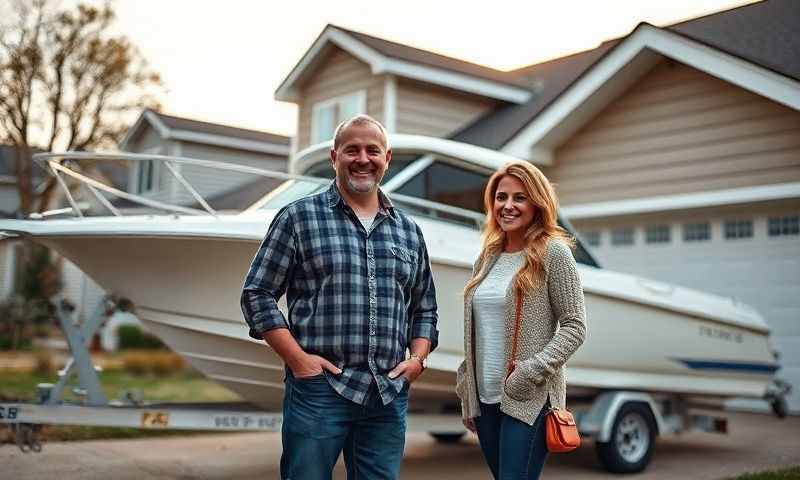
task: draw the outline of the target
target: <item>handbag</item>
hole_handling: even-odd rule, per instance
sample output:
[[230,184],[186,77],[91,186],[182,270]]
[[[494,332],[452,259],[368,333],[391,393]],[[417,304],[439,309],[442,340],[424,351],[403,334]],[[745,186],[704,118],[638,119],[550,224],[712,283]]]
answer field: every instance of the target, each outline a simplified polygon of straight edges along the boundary
[[[548,451],[555,453],[562,453],[574,450],[580,446],[580,437],[574,417],[568,410],[551,407],[545,417],[546,441]],[[516,355],[519,331],[520,327],[520,317],[522,300],[522,296],[517,292],[516,300],[515,323],[515,329],[512,344],[512,352],[508,363],[506,379],[515,369],[514,359]]]

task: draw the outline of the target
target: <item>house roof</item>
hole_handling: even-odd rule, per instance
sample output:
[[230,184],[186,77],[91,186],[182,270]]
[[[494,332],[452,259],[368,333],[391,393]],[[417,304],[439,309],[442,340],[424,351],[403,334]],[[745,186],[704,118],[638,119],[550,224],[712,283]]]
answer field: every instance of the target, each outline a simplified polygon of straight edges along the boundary
[[793,0],[768,0],[716,13],[679,23],[666,28],[717,49],[738,57],[796,80],[800,80],[800,2]]
[[289,156],[291,137],[273,133],[217,124],[170,115],[145,109],[120,143],[120,150],[130,150],[130,145],[133,139],[148,125],[152,128],[165,140],[173,140],[205,144],[282,156]]
[[151,110],[168,128],[175,130],[204,133],[243,139],[289,146],[290,142],[290,137],[267,132],[247,129],[202,121],[169,115]]
[[439,54],[390,41],[334,25],[329,26],[347,33],[379,52],[388,57],[406,60],[410,62],[442,68],[507,84],[530,88],[531,84],[527,82],[524,76],[517,75],[512,72],[501,71],[493,68],[463,60],[457,59]]
[[535,97],[520,105],[502,106],[483,116],[453,135],[452,139],[495,149],[504,147],[599,63],[641,30],[661,32],[666,36],[674,34],[687,39],[699,46],[708,46],[715,50],[796,81],[800,78],[800,36],[796,32],[800,31],[800,3],[792,0],[767,0],[661,28],[642,23],[629,36],[604,42],[598,48],[516,70],[511,73],[528,75],[539,81],[542,87]]
[[324,60],[332,47],[340,48],[370,66],[373,75],[386,74],[407,78],[513,103],[522,103],[528,100],[532,94],[532,87],[527,83],[525,78],[495,69],[389,41],[333,25],[327,25],[275,92],[275,98],[282,101],[297,102],[300,97],[299,86]]

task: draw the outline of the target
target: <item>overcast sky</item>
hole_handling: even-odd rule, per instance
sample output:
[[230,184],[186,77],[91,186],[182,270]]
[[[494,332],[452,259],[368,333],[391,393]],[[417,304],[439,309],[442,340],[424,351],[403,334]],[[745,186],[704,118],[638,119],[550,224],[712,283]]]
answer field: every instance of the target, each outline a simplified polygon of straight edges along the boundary
[[273,100],[274,91],[328,23],[442,54],[506,70],[593,48],[603,41],[627,34],[641,21],[661,26],[750,3],[746,0],[491,0],[401,0],[397,1],[305,0],[262,1],[252,0],[117,0],[114,4],[118,17],[115,29],[129,37],[156,71],[162,75],[167,90],[162,102],[165,113],[218,123],[293,135],[296,125],[296,106]]

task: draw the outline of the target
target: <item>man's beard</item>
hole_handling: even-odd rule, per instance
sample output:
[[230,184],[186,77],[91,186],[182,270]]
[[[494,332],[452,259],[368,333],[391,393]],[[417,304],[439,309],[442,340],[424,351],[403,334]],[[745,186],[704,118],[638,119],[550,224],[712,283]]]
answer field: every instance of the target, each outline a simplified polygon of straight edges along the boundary
[[347,176],[345,183],[348,190],[352,193],[357,194],[361,194],[370,193],[376,190],[376,189],[379,184],[380,179],[376,177],[374,180],[369,181],[361,183],[356,182],[349,176]]

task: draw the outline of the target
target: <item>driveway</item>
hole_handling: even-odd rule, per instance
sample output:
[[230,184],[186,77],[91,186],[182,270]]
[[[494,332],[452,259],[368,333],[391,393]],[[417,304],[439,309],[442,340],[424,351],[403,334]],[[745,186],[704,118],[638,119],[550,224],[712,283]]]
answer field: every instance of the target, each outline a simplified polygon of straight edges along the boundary
[[[40,454],[23,454],[13,445],[0,446],[0,478],[23,480],[54,478],[61,480],[94,479],[144,480],[169,479],[279,479],[280,435],[272,433],[238,433],[201,436],[128,440],[47,443]],[[697,433],[660,439],[652,462],[645,473],[625,478],[641,479],[719,479],[746,472],[800,465],[800,416],[779,420],[771,416],[748,413],[730,413],[730,434],[726,436]],[[471,438],[457,445],[439,445],[424,433],[408,434],[402,479],[468,480],[489,478],[475,438]],[[594,458],[593,443],[587,442],[577,452],[551,456],[542,476],[546,479],[619,478],[602,471]],[[345,479],[343,468],[339,465],[335,478]]]

